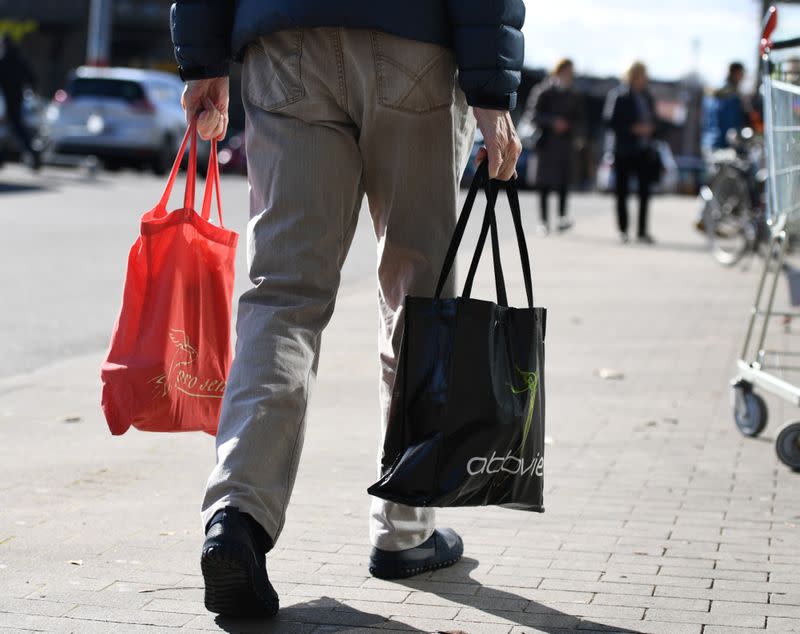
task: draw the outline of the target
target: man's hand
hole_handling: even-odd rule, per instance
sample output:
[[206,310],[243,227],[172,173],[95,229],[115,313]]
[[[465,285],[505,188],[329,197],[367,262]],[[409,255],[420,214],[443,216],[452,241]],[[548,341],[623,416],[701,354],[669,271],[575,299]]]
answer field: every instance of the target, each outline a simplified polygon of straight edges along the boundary
[[570,124],[568,120],[564,118],[559,117],[554,120],[553,124],[553,128],[556,134],[563,134],[569,131],[570,127]]
[[646,138],[652,136],[654,132],[654,126],[649,123],[637,123],[632,126],[632,131],[634,135],[640,136]]
[[197,126],[198,133],[205,140],[222,140],[227,130],[228,122],[229,90],[229,82],[227,77],[219,77],[215,78],[188,81],[184,90],[181,101],[188,123],[195,116],[199,114]]
[[480,149],[476,159],[479,164],[488,157],[490,178],[507,181],[515,176],[516,163],[521,153],[522,147],[508,111],[477,108],[473,108],[474,114],[484,139],[484,147]]

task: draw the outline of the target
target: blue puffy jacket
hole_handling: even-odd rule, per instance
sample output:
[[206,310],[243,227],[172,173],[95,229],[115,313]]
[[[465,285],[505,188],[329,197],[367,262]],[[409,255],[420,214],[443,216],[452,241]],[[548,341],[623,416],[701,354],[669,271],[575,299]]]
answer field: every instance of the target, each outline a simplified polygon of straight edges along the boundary
[[327,26],[337,26],[373,29],[412,39],[444,45],[454,49],[459,69],[460,83],[471,106],[512,110],[515,106],[524,55],[524,40],[521,31],[525,15],[524,0],[178,0],[172,5],[171,28],[176,57],[183,79],[195,79],[227,75],[231,59],[240,61],[247,45],[260,35],[289,28]]
[[703,106],[704,113],[703,120],[702,143],[703,148],[707,150],[723,149],[728,147],[727,132],[732,129],[739,133],[747,124],[747,116],[742,99],[735,87],[726,84],[723,88],[715,92],[713,96],[705,98]]

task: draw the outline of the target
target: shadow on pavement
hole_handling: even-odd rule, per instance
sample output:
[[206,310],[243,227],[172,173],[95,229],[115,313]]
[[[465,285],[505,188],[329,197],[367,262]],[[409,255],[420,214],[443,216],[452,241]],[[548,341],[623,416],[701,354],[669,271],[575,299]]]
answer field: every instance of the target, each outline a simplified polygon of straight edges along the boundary
[[[329,597],[323,597],[281,608],[277,617],[262,619],[235,619],[219,616],[214,619],[222,631],[233,633],[289,634],[313,631],[316,633],[327,632],[333,633],[346,631],[351,632],[356,628],[378,627],[382,631],[391,630],[391,623],[386,616],[365,612],[344,604],[337,600]],[[397,622],[397,628],[407,632],[421,632],[425,631]]]
[[[444,599],[443,607],[462,606],[476,611],[475,615],[457,617],[452,629],[447,630],[447,634],[463,634],[472,630],[467,619],[474,618],[476,628],[491,622],[529,627],[534,631],[550,634],[565,634],[578,631],[587,634],[594,632],[628,634],[639,634],[639,631],[599,623],[554,609],[508,591],[485,586],[471,577],[471,573],[478,565],[478,561],[465,557],[458,564],[427,577],[401,580],[396,583],[410,590],[428,593]],[[222,631],[233,633],[291,634],[310,631],[309,626],[316,632],[350,632],[357,628],[376,628],[384,631],[394,629],[409,632],[426,632],[401,622],[394,623],[384,615],[359,610],[328,596],[291,605],[281,609],[277,617],[264,619],[239,619],[217,616],[214,621]],[[437,604],[420,606],[421,610],[435,608]],[[448,581],[452,584],[453,593],[448,591]],[[403,604],[406,609],[414,604]]]
[[11,193],[41,192],[50,188],[44,185],[25,183],[27,184],[0,182],[0,194]]
[[[406,587],[434,594],[453,603],[459,603],[468,608],[512,622],[517,626],[530,627],[537,632],[544,632],[550,634],[563,634],[578,631],[587,633],[594,632],[629,634],[638,634],[637,631],[594,622],[586,618],[575,616],[546,606],[508,591],[484,586],[481,582],[472,578],[470,574],[478,565],[478,561],[470,558],[463,558],[458,564],[434,574],[428,580],[417,580],[411,579],[400,583]],[[454,594],[447,592],[446,585],[447,581],[474,589],[474,592]],[[438,581],[442,589],[433,589],[425,582]],[[490,622],[490,619],[482,619],[480,623]],[[483,594],[477,594],[483,588]]]

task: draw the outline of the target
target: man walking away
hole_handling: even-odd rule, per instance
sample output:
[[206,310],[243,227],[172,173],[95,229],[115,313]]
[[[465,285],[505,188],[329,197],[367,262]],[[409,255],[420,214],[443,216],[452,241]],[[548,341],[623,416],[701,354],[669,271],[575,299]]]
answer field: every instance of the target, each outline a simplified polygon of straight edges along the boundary
[[[279,539],[296,474],[304,436],[308,396],[318,368],[321,334],[332,315],[343,264],[352,239],[363,197],[367,197],[377,242],[382,422],[385,429],[403,325],[402,307],[405,295],[432,295],[455,223],[461,174],[470,153],[476,120],[486,141],[480,156],[488,161],[492,178],[511,179],[521,148],[508,111],[515,106],[524,52],[522,0],[408,0],[399,2],[364,0],[177,0],[170,15],[176,55],[186,86],[183,100],[189,118],[200,112],[197,126],[203,138],[221,138],[227,126],[229,58],[243,62],[242,81],[251,208],[248,230],[248,272],[253,285],[239,300],[237,349],[224,398],[217,440],[217,464],[209,478],[201,513],[207,537],[201,555],[207,609],[229,615],[271,615],[278,610],[278,598],[268,579],[264,555]],[[409,507],[374,499],[370,516],[370,573],[388,579],[407,577],[456,563],[463,551],[462,539],[452,530],[435,528],[433,509]]]
[[6,108],[6,118],[23,151],[29,155],[34,169],[38,170],[41,164],[40,154],[33,146],[31,136],[24,122],[23,111],[24,89],[35,85],[35,77],[30,67],[24,59],[8,34],[0,37],[0,90],[2,90]]

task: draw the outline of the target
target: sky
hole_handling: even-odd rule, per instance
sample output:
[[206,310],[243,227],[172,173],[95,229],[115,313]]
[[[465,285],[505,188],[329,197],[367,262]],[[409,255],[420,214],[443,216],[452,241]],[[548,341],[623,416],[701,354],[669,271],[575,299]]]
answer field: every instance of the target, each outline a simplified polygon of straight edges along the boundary
[[[641,59],[648,65],[651,76],[660,79],[676,79],[696,69],[707,82],[714,84],[723,81],[729,61],[739,60],[745,63],[751,79],[756,62],[760,25],[760,3],[755,0],[560,0],[556,3],[543,0],[525,0],[527,15],[524,31],[526,40],[526,67],[550,67],[559,59],[566,56],[574,59],[579,73],[612,76],[620,75],[633,59]],[[779,5],[779,27],[774,39],[800,36],[800,6]]]

